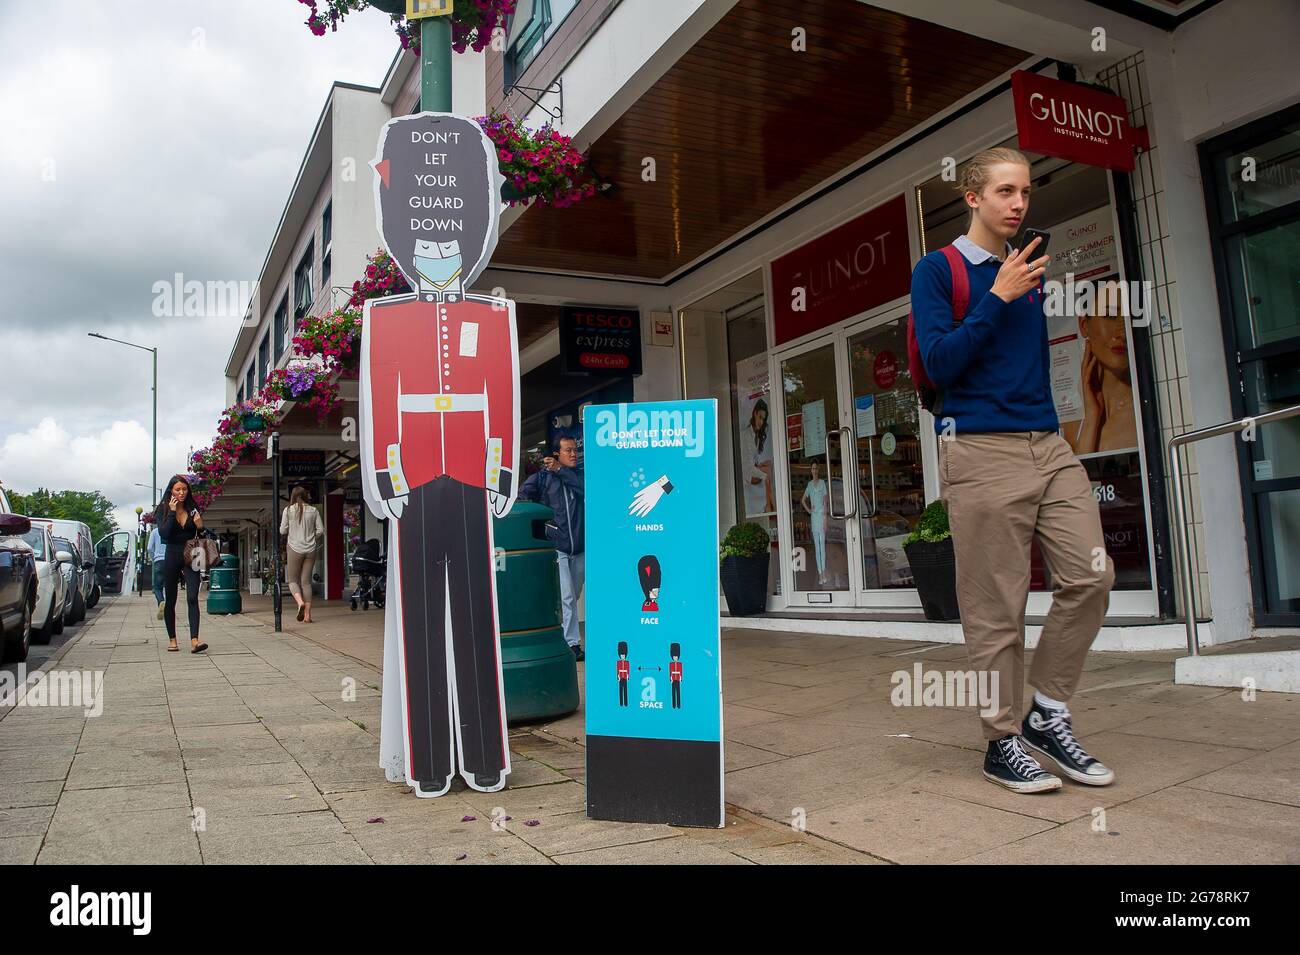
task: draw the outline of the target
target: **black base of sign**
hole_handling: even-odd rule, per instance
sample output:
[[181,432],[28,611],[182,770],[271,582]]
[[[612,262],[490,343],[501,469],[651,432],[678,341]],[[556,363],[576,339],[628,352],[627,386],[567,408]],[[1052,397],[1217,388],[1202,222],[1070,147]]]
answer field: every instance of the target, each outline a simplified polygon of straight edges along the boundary
[[722,801],[722,752],[720,743],[715,742],[599,736],[587,736],[587,816],[593,819],[716,828],[723,826],[725,814]]

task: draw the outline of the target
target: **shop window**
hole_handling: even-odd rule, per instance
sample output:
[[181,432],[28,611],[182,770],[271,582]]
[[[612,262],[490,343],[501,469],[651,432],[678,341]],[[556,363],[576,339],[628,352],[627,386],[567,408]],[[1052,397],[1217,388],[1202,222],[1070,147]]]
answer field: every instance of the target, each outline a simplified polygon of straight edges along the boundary
[[256,373],[256,361],[251,361],[246,373],[245,388],[247,394],[250,398],[257,392]]
[[[1091,281],[1097,293],[1081,312],[1047,317],[1052,391],[1061,431],[1088,472],[1099,505],[1107,549],[1116,567],[1116,590],[1151,590],[1152,582],[1148,537],[1144,451],[1140,439],[1139,399],[1132,347],[1133,330],[1115,282],[1119,279],[1119,254],[1106,170],[1028,153],[1031,164],[1031,201],[1025,225],[1051,233],[1048,282],[1065,283],[1069,273],[1076,283]],[[934,251],[966,233],[970,213],[954,183],[936,176],[917,187],[924,251]],[[1033,549],[1033,590],[1051,590],[1050,572],[1035,542]],[[1014,140],[999,145],[1016,148]]]
[[714,398],[718,401],[719,455],[719,500],[720,534],[739,523],[752,522],[766,528],[772,539],[772,558],[769,570],[769,594],[780,594],[780,569],[776,497],[779,492],[775,470],[775,449],[779,446],[778,423],[774,420],[766,343],[766,323],[762,276],[758,271],[695,303],[678,314],[683,346],[684,395],[688,398]]
[[312,279],[312,271],[314,252],[314,243],[309,243],[294,273],[294,324],[295,330],[309,311],[313,301],[314,287]]
[[263,336],[258,350],[257,373],[258,386],[261,387],[266,381],[270,365],[270,334],[269,332]]
[[857,508],[862,564],[862,585],[865,591],[915,587],[903,543],[917,524],[926,505],[921,444],[921,416],[914,385],[906,363],[907,343],[905,320],[899,318],[851,336],[848,345],[858,488]]
[[326,206],[322,216],[322,254],[321,277],[320,282],[322,289],[328,287],[332,264],[332,202]]
[[274,316],[274,327],[273,331],[275,352],[274,359],[277,364],[280,357],[288,350],[292,335],[292,330],[289,326],[287,317],[288,309],[288,299],[287,294],[282,300]]

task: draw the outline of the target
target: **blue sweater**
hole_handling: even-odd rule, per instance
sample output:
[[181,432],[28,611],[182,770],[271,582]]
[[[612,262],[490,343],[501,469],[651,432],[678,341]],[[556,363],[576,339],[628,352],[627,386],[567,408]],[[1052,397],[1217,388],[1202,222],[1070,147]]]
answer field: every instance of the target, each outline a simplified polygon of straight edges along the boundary
[[946,419],[953,419],[956,432],[1009,432],[1059,429],[1049,379],[1049,349],[1041,288],[1007,304],[990,291],[1001,265],[994,258],[974,266],[963,256],[969,280],[970,302],[963,324],[953,329],[951,272],[946,257],[937,250],[926,255],[913,270],[911,304],[916,337],[926,372],[939,390],[941,404],[935,414],[935,431],[942,434]]

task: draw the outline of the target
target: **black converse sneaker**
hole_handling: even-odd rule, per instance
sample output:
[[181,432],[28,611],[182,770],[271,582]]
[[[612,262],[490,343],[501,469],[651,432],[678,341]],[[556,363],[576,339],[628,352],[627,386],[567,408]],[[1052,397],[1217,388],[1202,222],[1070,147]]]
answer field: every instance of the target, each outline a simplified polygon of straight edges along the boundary
[[1074,781],[1088,785],[1103,786],[1114,782],[1114,773],[1084,750],[1073,734],[1070,714],[1067,708],[1052,710],[1042,706],[1034,699],[1023,723],[1023,735],[1024,743],[1055,762],[1063,774]]
[[984,764],[984,776],[991,781],[1019,793],[1035,793],[1059,790],[1063,784],[1059,778],[1045,771],[1034,758],[1025,752],[1019,736],[1010,735],[989,742]]

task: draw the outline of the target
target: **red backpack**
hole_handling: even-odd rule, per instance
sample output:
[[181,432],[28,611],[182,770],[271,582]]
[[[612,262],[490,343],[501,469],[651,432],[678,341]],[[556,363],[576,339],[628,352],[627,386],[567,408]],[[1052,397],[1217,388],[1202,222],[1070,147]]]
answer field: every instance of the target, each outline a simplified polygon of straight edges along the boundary
[[[938,390],[925,371],[916,337],[913,314],[909,313],[907,328],[908,367],[917,394],[923,408],[928,411],[934,412],[939,395]],[[969,303],[969,281],[964,258],[958,249],[950,244],[940,250],[948,261],[952,279],[952,303],[954,328],[958,327],[964,319]]]

